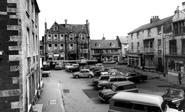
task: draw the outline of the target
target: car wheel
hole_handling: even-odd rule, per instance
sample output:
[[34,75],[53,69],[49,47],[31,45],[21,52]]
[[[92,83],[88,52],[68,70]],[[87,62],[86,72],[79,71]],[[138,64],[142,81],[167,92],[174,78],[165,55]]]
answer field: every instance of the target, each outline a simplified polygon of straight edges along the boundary
[[77,76],[76,74],[75,78],[79,78],[78,74]]
[[110,103],[111,99],[110,97],[107,101],[110,105]]
[[105,86],[102,87],[103,91],[104,90],[108,88]]
[[88,75],[88,78],[92,78],[92,75]]

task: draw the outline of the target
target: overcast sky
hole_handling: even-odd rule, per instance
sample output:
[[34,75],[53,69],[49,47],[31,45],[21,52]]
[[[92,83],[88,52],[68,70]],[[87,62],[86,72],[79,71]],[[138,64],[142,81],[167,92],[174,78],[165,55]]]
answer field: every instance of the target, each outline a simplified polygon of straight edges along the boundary
[[89,19],[90,27],[90,38],[93,39],[102,39],[103,35],[107,39],[116,39],[116,36],[127,36],[128,32],[129,32],[142,25],[150,22],[150,18],[153,16],[159,16],[160,19],[171,16],[174,14],[175,9],[179,6],[181,11],[182,7],[182,4],[185,0],[37,0],[39,7],[41,11],[39,15],[40,38],[44,35],[44,23],[46,20],[48,28],[52,27],[51,26],[55,21],[60,24],[64,24],[64,20],[67,19],[67,23],[70,24],[85,24],[87,19],[88,21]]

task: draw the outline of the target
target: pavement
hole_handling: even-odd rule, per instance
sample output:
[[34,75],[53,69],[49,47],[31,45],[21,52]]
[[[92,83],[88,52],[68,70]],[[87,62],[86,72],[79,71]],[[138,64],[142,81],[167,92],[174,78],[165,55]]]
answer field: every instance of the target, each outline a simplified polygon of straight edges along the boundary
[[41,112],[65,112],[65,109],[63,103],[63,99],[61,91],[61,84],[57,82],[51,81],[45,81],[45,79],[42,80],[44,80],[43,82],[43,86],[41,90],[41,96],[36,103],[36,105],[44,104],[43,105],[43,107]]
[[132,71],[134,70],[144,75],[147,75],[149,79],[150,78],[158,78],[158,79],[166,82],[170,85],[181,86],[181,87],[185,87],[185,76],[181,78],[183,79],[181,81],[182,83],[183,84],[179,84],[178,79],[178,77],[177,76],[166,74],[164,77],[164,74],[160,72],[148,71],[144,70],[146,71],[140,69],[136,69],[132,67],[128,67],[127,65],[117,65],[116,68],[121,69],[128,71]]
[[[61,91],[60,83],[56,82],[51,82],[43,81],[43,85],[41,93],[41,96],[36,103],[37,104],[43,104],[43,107],[42,112],[65,112],[65,108],[63,104],[63,99]],[[147,75],[149,79],[152,78],[158,78],[160,80],[165,81],[165,84],[167,81],[169,85],[183,86],[184,88],[185,86],[185,77],[182,78],[182,84],[180,85],[178,82],[178,77],[176,76],[168,75],[164,76],[163,73],[157,72],[145,71],[140,69],[136,69],[131,67],[129,67],[126,65],[117,65],[116,68],[128,71],[132,71],[134,70],[142,74]],[[52,92],[51,90],[52,87]]]

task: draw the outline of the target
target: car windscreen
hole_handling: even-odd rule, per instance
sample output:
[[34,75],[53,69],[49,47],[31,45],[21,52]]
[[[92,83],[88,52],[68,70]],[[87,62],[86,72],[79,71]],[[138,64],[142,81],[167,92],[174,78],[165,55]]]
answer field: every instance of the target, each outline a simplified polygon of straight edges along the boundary
[[99,78],[101,79],[99,80],[108,80],[109,78],[109,76],[103,76]]

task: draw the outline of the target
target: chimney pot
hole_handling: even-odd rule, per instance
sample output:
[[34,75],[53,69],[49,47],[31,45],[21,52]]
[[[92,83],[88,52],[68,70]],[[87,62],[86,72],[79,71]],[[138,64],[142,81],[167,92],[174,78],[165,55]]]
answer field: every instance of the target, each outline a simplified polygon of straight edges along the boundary
[[67,19],[65,19],[65,24],[67,24]]

